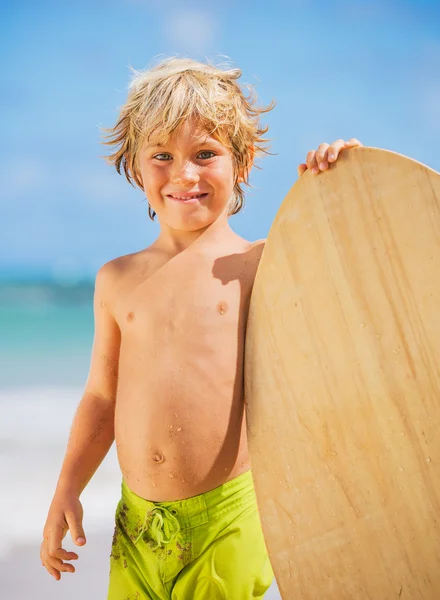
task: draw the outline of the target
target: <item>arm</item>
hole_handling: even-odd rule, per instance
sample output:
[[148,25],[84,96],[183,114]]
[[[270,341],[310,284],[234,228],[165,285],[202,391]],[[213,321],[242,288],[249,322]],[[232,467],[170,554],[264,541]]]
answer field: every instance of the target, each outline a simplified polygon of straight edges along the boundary
[[86,542],[82,524],[83,512],[79,497],[106,455],[114,440],[114,416],[116,396],[120,341],[120,331],[112,312],[112,298],[114,265],[110,262],[101,268],[96,277],[94,299],[95,332],[89,373],[84,392],[73,421],[66,452],[55,492],[44,529],[40,555],[43,565],[56,580],[60,580],[61,572],[75,572],[74,566],[62,560],[74,560],[79,557],[74,552],[68,552],[62,548],[62,541],[69,529],[75,543],[81,546]]
[[114,423],[120,340],[119,328],[111,312],[112,265],[108,262],[97,274],[95,286],[94,303],[95,332],[89,373],[84,392],[73,421],[66,452],[57,485],[57,490],[69,490],[79,496],[105,457],[114,440]]

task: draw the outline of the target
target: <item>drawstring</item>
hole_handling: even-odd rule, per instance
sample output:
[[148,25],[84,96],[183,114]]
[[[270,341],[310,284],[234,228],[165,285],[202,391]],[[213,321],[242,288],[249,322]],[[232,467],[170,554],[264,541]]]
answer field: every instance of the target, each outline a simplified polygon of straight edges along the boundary
[[[180,524],[178,520],[169,510],[162,506],[158,506],[146,513],[140,533],[134,543],[136,545],[150,526],[149,518],[153,515],[153,518],[151,524],[151,537],[156,542],[156,546],[152,547],[155,549],[175,539],[180,530]],[[171,528],[168,519],[174,526],[174,531],[170,532]],[[165,537],[165,530],[168,530],[168,537]],[[164,520],[164,516],[167,517],[168,520]]]

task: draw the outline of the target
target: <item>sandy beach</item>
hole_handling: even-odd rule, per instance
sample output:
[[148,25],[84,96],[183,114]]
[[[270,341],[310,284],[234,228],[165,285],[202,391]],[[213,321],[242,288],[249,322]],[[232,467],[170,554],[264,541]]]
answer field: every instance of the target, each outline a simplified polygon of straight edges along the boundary
[[[32,306],[15,309],[16,297],[12,297],[8,324],[10,335],[4,343],[2,358],[3,371],[0,383],[0,404],[2,411],[0,422],[0,470],[2,485],[0,496],[0,598],[11,600],[105,600],[107,593],[110,547],[113,534],[115,509],[120,496],[121,476],[114,445],[80,498],[84,509],[84,527],[88,544],[82,548],[75,547],[68,532],[65,541],[65,548],[76,551],[80,557],[75,563],[77,570],[76,574],[64,574],[59,582],[55,581],[40,564],[39,551],[43,528],[61,466],[74,413],[82,393],[85,373],[87,372],[91,339],[89,315],[84,313],[82,304],[55,305],[58,311],[47,307],[45,299],[40,308],[29,291]],[[280,596],[275,583],[266,595],[267,600],[279,600]],[[29,338],[28,330],[32,330],[34,336]],[[22,339],[18,334],[22,327]],[[25,332],[22,323],[27,323]]]
[[[107,593],[110,548],[113,534],[115,508],[120,496],[121,477],[114,445],[80,498],[85,512],[83,523],[88,542],[84,548],[75,547],[68,532],[64,544],[65,548],[79,553],[79,560],[74,563],[77,570],[75,574],[64,573],[60,581],[54,580],[40,564],[39,549],[44,524],[63,457],[70,424],[81,389],[53,386],[27,388],[13,388],[0,390],[0,404],[3,410],[0,425],[0,471],[5,485],[0,494],[0,598],[11,600],[73,600],[82,599],[105,600]],[[266,600],[279,600],[280,596],[275,582],[266,595]]]
[[76,569],[76,574],[64,574],[59,582],[54,580],[41,565],[39,557],[39,544],[30,544],[14,547],[7,556],[0,560],[0,575],[1,597],[10,600],[77,600],[78,598],[100,600],[106,598],[108,575],[108,561],[110,552],[111,536],[99,535],[90,535],[86,546],[75,550],[80,556],[79,560],[74,562]]
[[[86,547],[74,549],[79,555],[79,560],[74,562],[76,569],[76,574],[63,574],[61,581],[55,581],[41,565],[39,558],[39,544],[30,544],[14,547],[8,555],[0,560],[0,575],[1,597],[10,600],[77,600],[81,598],[85,600],[105,600],[107,591],[109,558],[111,541],[111,535],[95,534],[88,536],[88,541]],[[281,600],[275,581],[265,596],[265,600]]]

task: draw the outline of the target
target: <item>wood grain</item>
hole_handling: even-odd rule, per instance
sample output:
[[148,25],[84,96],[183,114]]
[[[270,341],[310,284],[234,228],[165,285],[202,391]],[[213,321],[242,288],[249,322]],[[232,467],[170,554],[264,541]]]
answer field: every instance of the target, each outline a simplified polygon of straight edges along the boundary
[[284,600],[406,599],[439,600],[440,590],[440,174],[404,156],[375,148],[357,148],[344,152],[336,164],[317,177],[306,172],[293,187],[281,206],[270,231],[253,288],[246,336],[245,389],[249,449],[264,535],[280,592]]

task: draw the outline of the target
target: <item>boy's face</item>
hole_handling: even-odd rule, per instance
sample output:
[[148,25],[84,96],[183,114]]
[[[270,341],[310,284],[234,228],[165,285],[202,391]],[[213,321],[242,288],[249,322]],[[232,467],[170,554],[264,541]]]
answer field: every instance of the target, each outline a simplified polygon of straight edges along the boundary
[[[175,230],[192,231],[207,227],[221,215],[226,214],[235,183],[232,156],[230,150],[213,138],[191,121],[187,121],[164,146],[157,146],[154,139],[145,142],[138,156],[138,166],[145,194],[151,206],[156,213],[162,227],[167,226]],[[185,201],[178,199],[189,195],[203,194],[201,197]]]

